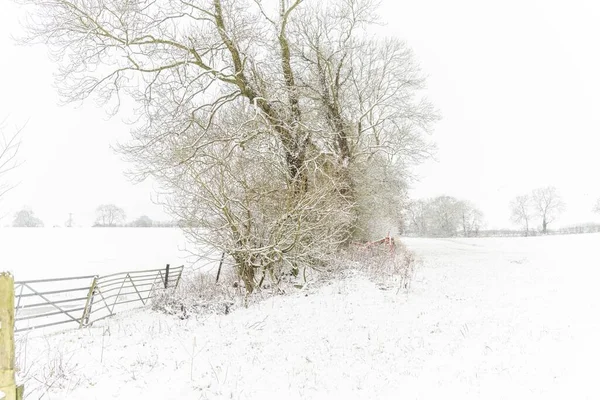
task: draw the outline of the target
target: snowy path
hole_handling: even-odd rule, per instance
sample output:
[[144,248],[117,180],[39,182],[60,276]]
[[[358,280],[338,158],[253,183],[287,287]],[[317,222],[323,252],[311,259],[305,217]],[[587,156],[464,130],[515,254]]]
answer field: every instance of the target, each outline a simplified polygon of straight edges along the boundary
[[[153,313],[137,313],[130,319],[121,316],[89,330],[69,332],[43,339],[28,339],[28,359],[35,359],[32,373],[54,383],[45,398],[102,399],[321,399],[433,399],[437,398],[496,399],[600,398],[594,372],[600,353],[597,339],[600,332],[597,271],[600,266],[600,235],[580,235],[567,237],[460,240],[409,239],[405,242],[424,259],[409,295],[384,289],[358,275],[311,292],[273,298],[226,316],[213,316],[199,320],[180,321]],[[62,378],[45,366],[49,364],[64,371]],[[44,387],[30,379],[29,390]]]

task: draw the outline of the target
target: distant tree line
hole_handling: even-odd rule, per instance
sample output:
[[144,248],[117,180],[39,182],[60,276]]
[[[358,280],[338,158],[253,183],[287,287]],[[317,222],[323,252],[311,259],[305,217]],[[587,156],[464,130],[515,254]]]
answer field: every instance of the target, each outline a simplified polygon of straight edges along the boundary
[[[590,233],[600,233],[600,224],[592,223],[583,224],[566,226],[556,229],[547,229],[546,233],[544,233],[540,230],[532,229],[528,232],[528,236],[553,235],[579,234]],[[503,229],[498,229],[496,230],[481,230],[479,233],[479,237],[510,237],[525,236],[525,230]]]
[[[125,211],[121,208],[113,204],[104,204],[97,207],[96,212],[96,218],[92,226],[95,227],[139,227],[148,228],[153,227],[157,228],[168,227],[183,227],[182,222],[178,221],[156,221],[145,215],[140,216],[132,221],[127,221]],[[37,217],[30,207],[25,207],[13,215],[12,227],[44,227],[43,221]],[[64,225],[66,227],[71,227],[75,226],[73,215],[74,214],[70,213]],[[53,226],[58,228],[58,225]]]
[[160,227],[178,227],[179,225],[177,221],[155,221],[146,215],[143,215],[127,223],[125,210],[113,204],[102,204],[96,210],[96,219],[93,227],[137,227],[141,228]]
[[[407,235],[429,237],[491,237],[530,236],[560,234],[571,234],[600,232],[600,224],[590,223],[562,227],[558,229],[550,229],[550,225],[554,223],[565,209],[565,203],[555,187],[549,186],[535,189],[529,193],[517,196],[510,202],[511,221],[520,226],[519,230],[507,229],[483,230],[483,213],[470,201],[461,200],[450,196],[440,196],[433,198],[421,199],[410,201],[405,211],[403,225],[403,233]],[[593,212],[600,214],[600,199],[597,199],[592,208]]]
[[[600,224],[592,223],[568,226],[553,230],[547,228],[565,210],[565,205],[555,186],[535,189],[529,194],[516,196],[510,203],[511,221],[522,226],[521,230],[502,229],[498,230],[482,230],[484,223],[483,213],[470,201],[460,200],[450,196],[440,196],[433,198],[415,200],[408,202],[401,224],[400,230],[407,235],[430,237],[448,237],[461,236],[465,237],[516,236],[536,236],[540,234],[568,234],[600,232]],[[155,221],[146,215],[142,215],[132,221],[127,221],[125,210],[113,204],[104,204],[97,207],[95,221],[92,227],[158,227],[198,228],[189,221],[180,220],[170,221]],[[14,215],[12,227],[44,227],[43,221],[36,216],[30,207],[25,207]],[[74,227],[73,216],[71,212],[64,227]],[[594,204],[592,211],[600,214],[600,198]],[[533,226],[539,222],[540,231]]]
[[406,212],[406,234],[420,236],[445,237],[451,237],[458,236],[471,237],[478,236],[483,224],[483,214],[471,201],[460,200],[450,196],[440,196],[435,198],[421,199],[409,202]]

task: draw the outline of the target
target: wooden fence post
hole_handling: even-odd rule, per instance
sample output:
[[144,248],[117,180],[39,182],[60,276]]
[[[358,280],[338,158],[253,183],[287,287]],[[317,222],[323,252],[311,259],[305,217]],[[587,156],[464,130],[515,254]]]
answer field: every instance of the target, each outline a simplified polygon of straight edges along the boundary
[[217,273],[216,279],[216,283],[218,283],[221,271],[222,266],[224,261],[225,256],[225,252],[223,252],[221,258]]
[[184,266],[185,265],[181,265],[180,267],[180,271],[177,278],[174,289],[175,290],[177,289],[180,282],[181,277],[183,272]]
[[89,290],[82,316],[80,322],[80,328],[88,325],[90,316],[94,300],[94,297],[97,285],[98,276],[96,275],[93,279],[92,283]]
[[3,395],[5,400],[21,400],[23,390],[16,387],[14,366],[15,362],[14,325],[14,279],[10,273],[2,272],[0,275],[0,391]]
[[170,264],[167,264],[166,267],[165,277],[164,284],[164,288],[166,289],[168,288],[168,284],[169,274]]

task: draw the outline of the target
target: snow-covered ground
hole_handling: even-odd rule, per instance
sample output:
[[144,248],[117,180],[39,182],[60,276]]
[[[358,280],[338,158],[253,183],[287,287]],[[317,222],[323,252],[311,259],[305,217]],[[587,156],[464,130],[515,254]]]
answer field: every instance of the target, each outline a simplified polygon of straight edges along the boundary
[[186,241],[181,231],[176,228],[0,228],[0,271],[12,271],[16,280],[39,279],[113,273],[125,271],[164,268],[166,264],[177,265],[185,264],[190,267],[190,250],[195,250]]
[[600,256],[600,234],[530,238],[450,239],[405,239],[405,243],[419,255],[423,262],[408,293],[374,283],[357,273],[322,287],[270,298],[234,313],[181,320],[148,311],[122,315],[88,329],[40,337],[20,338],[19,360],[30,399],[74,399],[426,399],[449,398],[472,399],[600,399],[600,391],[595,381],[600,351],[600,297],[596,291]]

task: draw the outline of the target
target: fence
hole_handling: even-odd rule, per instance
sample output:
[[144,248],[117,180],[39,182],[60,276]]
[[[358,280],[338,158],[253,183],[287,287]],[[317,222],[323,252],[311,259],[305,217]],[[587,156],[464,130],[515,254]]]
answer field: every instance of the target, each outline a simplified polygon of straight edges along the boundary
[[375,241],[367,242],[358,242],[352,243],[358,248],[364,250],[373,251],[374,249],[383,248],[391,254],[394,254],[396,251],[396,247],[395,242],[393,237],[388,233],[386,237]]
[[88,326],[94,322],[112,316],[117,312],[135,307],[140,303],[145,306],[157,289],[177,288],[183,272],[183,266],[171,268],[168,264],[164,269],[125,272],[102,276],[96,275],[51,279],[20,281],[15,281],[15,332],[37,329],[66,324],[75,324],[80,327]]

